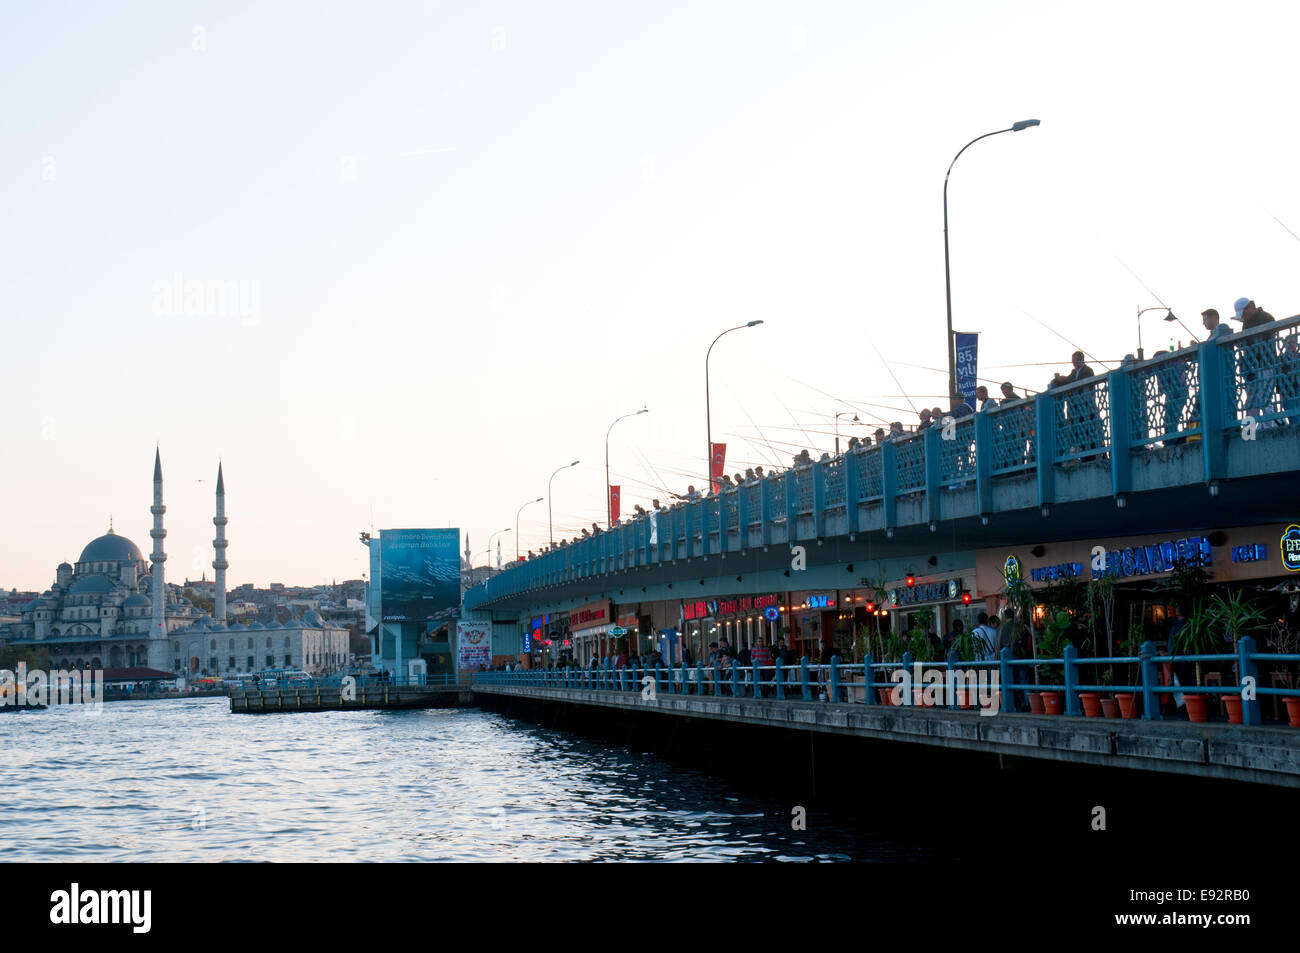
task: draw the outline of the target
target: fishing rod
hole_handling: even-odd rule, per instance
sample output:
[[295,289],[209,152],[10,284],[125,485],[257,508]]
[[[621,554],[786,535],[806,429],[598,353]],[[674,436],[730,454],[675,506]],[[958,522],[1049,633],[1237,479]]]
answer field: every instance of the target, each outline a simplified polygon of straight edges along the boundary
[[914,414],[919,414],[914,404],[896,376],[873,341],[868,338],[868,341],[887,371],[898,387],[901,394],[906,399]]
[[1300,235],[1298,235],[1268,209],[1261,204],[1263,203],[1258,203],[1263,210],[1271,217],[1289,234],[1298,241],[1300,241]]
[[1063,340],[1078,352],[1082,353],[1087,357],[1093,361],[1104,366],[1106,362],[1102,361],[1094,356],[1078,345],[1071,341],[1052,327],[1018,306],[1015,307],[1023,314]]
[[[760,439],[768,444],[768,449],[772,456],[773,465],[778,466],[780,465],[778,456],[775,450],[770,444],[752,416],[749,412],[744,402],[738,400],[737,402],[745,415],[758,434]],[[736,395],[728,383],[727,388],[729,392],[735,399]]]

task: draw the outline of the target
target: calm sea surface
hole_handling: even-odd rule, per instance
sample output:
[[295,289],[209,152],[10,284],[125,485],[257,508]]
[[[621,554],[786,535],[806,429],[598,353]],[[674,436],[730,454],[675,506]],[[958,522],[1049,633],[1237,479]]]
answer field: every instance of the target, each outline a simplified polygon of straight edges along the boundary
[[0,789],[0,832],[8,861],[433,861],[658,860],[896,861],[929,858],[927,850],[863,831],[850,819],[811,813],[806,831],[791,830],[791,806],[659,759],[473,709],[232,716],[225,698],[198,700],[108,703],[95,715],[74,706],[0,716],[5,768]]

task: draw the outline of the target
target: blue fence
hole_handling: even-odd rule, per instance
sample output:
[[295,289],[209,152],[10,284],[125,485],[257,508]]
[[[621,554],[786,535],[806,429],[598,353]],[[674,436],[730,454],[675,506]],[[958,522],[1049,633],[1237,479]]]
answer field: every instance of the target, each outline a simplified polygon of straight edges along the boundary
[[851,535],[860,525],[859,507],[882,506],[885,528],[897,526],[899,501],[924,501],[924,517],[932,521],[945,511],[945,496],[975,490],[980,515],[991,513],[993,482],[1036,476],[1039,505],[1053,503],[1053,469],[1090,461],[1110,467],[1113,492],[1120,495],[1132,486],[1136,454],[1179,443],[1198,446],[1206,484],[1226,478],[1228,438],[1253,434],[1253,428],[1300,425],[1300,320],[1299,316],[1245,332],[1216,334],[1209,341],[1139,362],[1129,361],[1109,373],[998,406],[970,417],[776,474],[750,484],[623,523],[592,538],[579,540],[510,568],[464,594],[467,609],[545,586],[663,561],[742,550],[757,545],[822,537],[830,516]]
[[[639,692],[645,697],[664,694],[701,695],[931,707],[936,694],[940,700],[936,707],[971,709],[990,706],[999,713],[1015,713],[1029,692],[1060,692],[1065,715],[1082,715],[1084,693],[1126,694],[1141,698],[1140,717],[1149,721],[1163,718],[1157,697],[1172,694],[1225,696],[1241,699],[1241,723],[1248,725],[1262,724],[1261,696],[1300,697],[1300,689],[1259,686],[1258,662],[1300,662],[1300,654],[1256,653],[1253,638],[1238,639],[1236,653],[1168,656],[1159,654],[1153,642],[1145,643],[1137,657],[1080,657],[1071,645],[1060,659],[1016,659],[1004,648],[997,660],[960,661],[954,652],[945,661],[917,663],[908,652],[901,662],[876,662],[869,656],[861,663],[843,663],[837,655],[826,665],[812,663],[805,656],[795,665],[703,665],[612,667],[608,658],[596,668],[579,667],[474,673],[472,685],[603,691]],[[1158,665],[1165,663],[1230,663],[1234,668],[1236,683],[1202,686],[1161,683]],[[1100,666],[1116,668],[1127,675],[1125,685],[1090,684],[1080,673]]]

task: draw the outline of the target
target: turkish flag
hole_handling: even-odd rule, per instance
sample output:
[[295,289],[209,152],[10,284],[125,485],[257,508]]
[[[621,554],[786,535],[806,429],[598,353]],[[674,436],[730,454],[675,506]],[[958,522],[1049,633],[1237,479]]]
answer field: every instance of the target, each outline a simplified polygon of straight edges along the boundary
[[618,522],[620,515],[620,485],[611,485],[609,488],[609,501],[611,525]]
[[711,478],[713,493],[719,493],[721,486],[721,478],[725,470],[725,463],[726,443],[711,443]]

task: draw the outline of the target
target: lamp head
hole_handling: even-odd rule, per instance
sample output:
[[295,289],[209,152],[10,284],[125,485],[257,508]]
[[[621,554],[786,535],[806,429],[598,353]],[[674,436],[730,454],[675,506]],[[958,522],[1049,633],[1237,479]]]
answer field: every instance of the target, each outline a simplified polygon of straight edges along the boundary
[[1171,310],[1169,310],[1166,316],[1163,320],[1166,322],[1173,322],[1177,320],[1175,316]]
[[1012,131],[1018,132],[1028,128],[1040,125],[1040,120],[1036,119],[1017,121],[1012,127]]
[[747,323],[746,327],[753,327],[760,324],[765,323],[760,319],[758,320],[752,320]]
[[576,460],[569,465],[570,467],[578,465],[580,461]]

